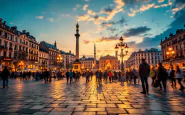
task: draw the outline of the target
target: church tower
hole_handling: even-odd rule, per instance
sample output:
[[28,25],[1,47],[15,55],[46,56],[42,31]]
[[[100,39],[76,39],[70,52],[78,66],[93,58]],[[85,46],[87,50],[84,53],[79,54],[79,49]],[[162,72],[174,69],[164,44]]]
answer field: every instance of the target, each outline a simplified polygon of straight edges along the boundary
[[57,49],[56,39],[54,45]]

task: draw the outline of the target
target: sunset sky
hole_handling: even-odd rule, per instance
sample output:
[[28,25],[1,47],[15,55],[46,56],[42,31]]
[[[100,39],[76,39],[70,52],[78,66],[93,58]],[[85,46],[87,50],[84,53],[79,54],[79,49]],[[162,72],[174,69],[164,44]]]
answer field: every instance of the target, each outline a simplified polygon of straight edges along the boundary
[[[19,31],[26,30],[31,34],[36,37],[37,41],[41,41],[44,40],[52,44],[56,39],[58,48],[67,52],[70,50],[75,53],[75,26],[78,21],[80,28],[80,56],[84,55],[92,57],[93,55],[93,51],[94,43],[96,43],[97,49],[97,57],[103,56],[108,54],[113,55],[115,54],[114,47],[121,35],[129,45],[129,54],[140,49],[144,49],[153,47],[160,49],[160,39],[165,39],[163,38],[169,36],[170,32],[175,33],[176,29],[184,28],[185,20],[185,0],[0,0],[0,17],[7,22],[8,26],[17,26]],[[127,56],[125,59],[129,57]]]

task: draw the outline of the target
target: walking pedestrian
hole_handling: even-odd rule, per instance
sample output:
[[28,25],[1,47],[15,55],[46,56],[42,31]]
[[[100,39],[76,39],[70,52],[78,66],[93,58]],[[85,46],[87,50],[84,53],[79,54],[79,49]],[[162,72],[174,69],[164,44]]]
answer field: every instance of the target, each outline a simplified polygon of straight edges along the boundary
[[102,73],[100,69],[99,73],[98,84],[101,84],[102,82],[103,73]]
[[176,84],[175,75],[175,69],[174,71],[173,67],[171,67],[170,75],[170,79],[172,84],[170,85],[175,88],[176,88]]
[[111,84],[112,80],[113,75],[111,71],[110,70],[108,74],[109,78],[109,81]]
[[3,83],[3,88],[7,87],[8,89],[8,76],[10,76],[10,73],[6,65],[1,74],[2,75]]
[[151,69],[150,74],[151,79],[152,77],[152,84],[150,85],[154,86],[154,82],[156,78],[156,73],[154,65]]
[[67,85],[69,81],[69,72],[68,69],[65,75],[66,75]]
[[[162,65],[162,63],[159,63],[158,66],[159,66],[158,69],[158,74],[157,75],[159,82],[160,89],[158,90],[161,91],[162,90],[162,86],[163,84],[163,91],[166,92],[166,84],[168,76],[168,74],[166,70]],[[162,81],[162,85],[161,84]]]
[[73,76],[74,71],[73,73],[71,69],[69,73],[70,81],[70,83],[71,85],[72,81],[74,74]]
[[95,74],[96,74],[96,82],[98,82],[99,75],[99,71],[97,70]]
[[184,78],[182,70],[178,67],[180,66],[177,66],[176,69],[176,78],[178,82],[179,86],[180,84],[180,89],[179,90],[183,91],[185,87],[184,87],[182,83],[182,79]]
[[104,75],[104,79],[107,84],[108,79],[107,81],[108,77],[108,73],[107,70],[105,70]]
[[144,90],[140,93],[144,94],[147,94],[149,91],[148,81],[148,77],[150,72],[150,67],[145,61],[145,59],[140,60],[142,61],[142,62],[139,67],[139,75],[141,79],[142,84],[142,88]]
[[138,74],[135,68],[134,70],[133,68],[132,72],[134,80],[134,84],[136,85],[136,81]]
[[90,74],[89,69],[86,73],[86,83],[90,82],[89,81]]

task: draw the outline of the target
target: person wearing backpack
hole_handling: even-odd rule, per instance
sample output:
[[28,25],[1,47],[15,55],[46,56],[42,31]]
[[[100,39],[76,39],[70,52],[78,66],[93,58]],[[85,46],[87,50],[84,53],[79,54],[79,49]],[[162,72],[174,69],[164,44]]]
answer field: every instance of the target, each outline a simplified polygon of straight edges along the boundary
[[152,84],[150,85],[154,86],[154,82],[156,78],[156,73],[154,65],[151,69],[150,74],[151,79],[152,77]]
[[[161,91],[162,90],[162,86],[163,85],[163,89],[165,93],[166,91],[166,84],[168,76],[168,74],[166,70],[162,65],[162,63],[159,63],[158,66],[159,66],[158,69],[158,73],[157,74],[159,82],[160,89],[158,90]],[[162,81],[162,85],[161,86],[161,83]]]
[[145,59],[142,59],[142,62],[139,67],[139,75],[141,79],[143,91],[140,93],[145,94],[147,94],[149,91],[148,81],[148,77],[150,73],[150,67],[145,61]]

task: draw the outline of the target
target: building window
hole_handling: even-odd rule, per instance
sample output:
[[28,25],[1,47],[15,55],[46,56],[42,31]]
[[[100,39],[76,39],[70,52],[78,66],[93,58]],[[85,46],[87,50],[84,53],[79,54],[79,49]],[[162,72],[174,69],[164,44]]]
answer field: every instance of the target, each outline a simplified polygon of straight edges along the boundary
[[0,37],[2,35],[2,31],[0,29]]
[[8,38],[8,35],[5,31],[5,38]]
[[18,38],[16,36],[15,41],[18,42]]
[[4,47],[7,48],[7,42],[4,42]]
[[5,53],[4,51],[3,56],[6,57],[6,52]]
[[9,53],[9,57],[11,57],[11,53]]

